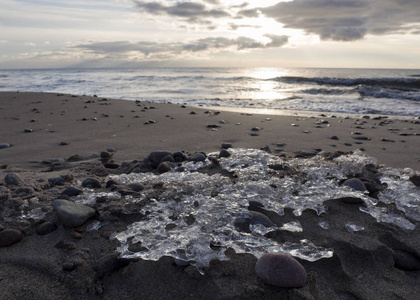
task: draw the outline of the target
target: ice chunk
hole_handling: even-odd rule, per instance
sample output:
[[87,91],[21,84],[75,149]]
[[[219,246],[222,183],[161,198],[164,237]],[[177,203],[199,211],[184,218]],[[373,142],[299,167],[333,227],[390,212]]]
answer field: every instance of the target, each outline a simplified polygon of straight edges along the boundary
[[360,231],[363,231],[365,228],[363,226],[359,226],[353,223],[354,222],[350,222],[345,225],[345,226],[348,231],[352,233]]
[[[367,207],[362,209],[381,222],[393,223],[405,229],[412,229],[415,224],[410,221],[420,219],[419,210],[418,188],[408,182],[409,171],[388,171],[382,180],[389,186],[380,196],[380,201],[395,205],[396,212],[385,211],[375,206],[378,201],[361,192],[339,184],[343,180],[359,174],[365,166],[377,162],[359,151],[327,161],[321,156],[305,159],[298,158],[286,160],[260,150],[248,149],[229,149],[230,157],[219,159],[221,168],[236,175],[234,181],[220,173],[211,175],[195,172],[196,169],[208,165],[209,161],[199,163],[183,162],[184,172],[169,172],[159,175],[148,173],[113,175],[108,178],[123,184],[140,183],[152,186],[159,184],[161,188],[158,193],[153,189],[144,189],[139,197],[123,197],[118,201],[125,206],[125,213],[142,213],[145,218],[128,226],[126,230],[113,235],[121,244],[118,250],[123,257],[138,257],[150,260],[156,260],[165,255],[189,262],[194,265],[201,271],[214,259],[227,259],[223,251],[231,247],[238,253],[250,253],[258,257],[267,252],[283,252],[311,261],[331,257],[334,250],[318,246],[307,240],[303,240],[299,243],[279,243],[265,236],[269,232],[280,228],[250,224],[250,233],[237,231],[234,224],[235,220],[247,214],[250,201],[258,202],[266,210],[271,210],[283,216],[285,208],[291,208],[297,217],[307,209],[314,210],[318,215],[329,213],[324,201],[346,197],[356,197],[364,200]],[[295,220],[286,224],[281,229],[299,233],[303,230],[299,222]],[[129,250],[130,244],[141,242],[143,251],[133,252]],[[353,232],[363,229],[348,220],[347,227]],[[323,229],[329,229],[329,224],[325,222],[318,222]],[[86,198],[93,199],[100,194],[94,193]]]
[[325,230],[328,230],[330,227],[329,223],[324,221],[322,221],[318,223],[319,226]]

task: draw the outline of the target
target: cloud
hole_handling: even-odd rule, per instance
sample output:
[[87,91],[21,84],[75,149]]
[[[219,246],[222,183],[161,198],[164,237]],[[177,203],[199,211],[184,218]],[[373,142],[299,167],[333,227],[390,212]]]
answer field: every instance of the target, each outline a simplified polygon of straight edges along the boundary
[[416,32],[420,27],[420,6],[417,0],[296,0],[289,2],[280,2],[273,6],[257,9],[267,17],[273,18],[280,23],[284,24],[286,28],[302,29],[307,33],[319,35],[322,40],[351,41],[361,39],[368,34],[378,35],[396,33]]
[[288,36],[266,35],[270,40],[267,44],[247,37],[240,37],[232,39],[223,37],[212,37],[200,39],[186,43],[177,42],[169,43],[143,42],[133,43],[125,41],[107,42],[100,42],[85,44],[81,44],[71,47],[87,51],[89,54],[104,55],[111,55],[115,57],[129,56],[135,54],[141,54],[145,57],[152,59],[157,57],[162,58],[172,58],[182,54],[195,53],[211,53],[225,51],[260,49],[279,47],[284,46],[288,41]]
[[[205,4],[200,2],[176,2],[172,4],[168,5],[157,1],[151,2],[147,2],[138,0],[134,0],[135,6],[142,11],[154,15],[166,15],[179,18],[186,20],[190,22],[194,22],[202,18],[226,18],[231,16],[228,12],[222,9],[216,8],[212,8]],[[217,1],[212,1],[207,0],[206,2],[215,6],[220,2]]]

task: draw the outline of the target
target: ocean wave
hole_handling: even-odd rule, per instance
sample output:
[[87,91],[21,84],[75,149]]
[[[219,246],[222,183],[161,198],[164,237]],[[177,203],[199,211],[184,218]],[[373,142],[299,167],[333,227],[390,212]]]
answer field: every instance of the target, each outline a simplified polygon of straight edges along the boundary
[[412,78],[344,78],[322,77],[311,77],[289,76],[278,77],[269,79],[268,80],[292,84],[315,84],[319,85],[340,86],[357,86],[362,85],[383,87],[390,88],[409,90],[420,90],[420,79]]
[[355,90],[354,89],[348,90],[350,89],[327,89],[321,88],[319,89],[315,88],[311,88],[313,89],[309,89],[301,90],[300,92],[305,94],[316,95],[340,95],[351,94],[355,92]]
[[420,97],[419,93],[408,93],[394,92],[389,90],[383,89],[375,89],[364,87],[360,87],[358,90],[359,94],[363,97],[382,98],[389,99],[393,99],[408,100],[413,101],[420,102]]

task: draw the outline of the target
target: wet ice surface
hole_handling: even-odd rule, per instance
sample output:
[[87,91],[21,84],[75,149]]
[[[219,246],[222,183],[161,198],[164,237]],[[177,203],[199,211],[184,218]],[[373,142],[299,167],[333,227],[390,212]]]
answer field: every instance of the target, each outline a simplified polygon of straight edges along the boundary
[[[189,262],[200,270],[208,265],[212,259],[226,260],[225,250],[232,247],[236,253],[250,253],[257,257],[268,252],[283,252],[310,261],[332,257],[334,249],[328,249],[304,239],[297,243],[279,243],[265,236],[269,231],[284,230],[295,232],[306,232],[297,220],[284,224],[280,227],[266,227],[260,224],[251,224],[249,233],[238,231],[234,224],[235,220],[249,213],[249,201],[258,201],[267,209],[283,215],[285,208],[291,208],[296,216],[300,216],[304,210],[311,209],[319,215],[328,212],[323,201],[345,197],[354,197],[362,199],[366,205],[360,210],[373,216],[380,222],[390,223],[408,230],[414,229],[416,221],[420,221],[420,205],[419,188],[414,186],[408,179],[413,170],[384,169],[381,181],[389,186],[379,194],[379,201],[389,204],[394,203],[396,208],[394,211],[376,206],[378,201],[361,192],[339,184],[340,180],[348,179],[361,172],[366,165],[376,163],[375,159],[366,156],[361,152],[341,156],[332,160],[326,160],[320,156],[309,159],[293,159],[285,160],[263,151],[250,149],[229,149],[230,158],[220,158],[220,167],[236,175],[235,184],[230,178],[218,173],[212,176],[192,171],[210,164],[210,162],[196,164],[189,162],[184,164],[185,172],[170,172],[159,175],[148,173],[136,173],[108,176],[113,180],[121,184],[141,183],[150,185],[163,184],[161,192],[157,195],[143,191],[140,198],[122,197],[117,193],[107,194],[126,203],[124,213],[128,214],[139,213],[145,216],[141,221],[133,223],[124,231],[113,235],[121,244],[118,250],[122,257],[131,258],[137,257],[148,260],[157,260],[163,256],[171,256],[180,260]],[[98,196],[105,196],[88,190],[77,202],[88,204]],[[348,221],[346,229],[354,233],[365,229]],[[129,250],[130,245],[140,243],[144,251],[134,252]],[[325,222],[319,222],[320,230],[329,230],[329,224]],[[95,223],[92,230],[101,225]],[[279,175],[285,169],[289,171]]]

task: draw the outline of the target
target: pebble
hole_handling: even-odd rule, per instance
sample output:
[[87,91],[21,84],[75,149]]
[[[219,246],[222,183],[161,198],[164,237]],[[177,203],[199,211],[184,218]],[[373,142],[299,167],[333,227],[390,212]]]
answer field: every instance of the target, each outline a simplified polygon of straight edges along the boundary
[[365,185],[360,179],[356,178],[352,178],[343,182],[343,185],[345,185],[357,191],[359,191],[363,192],[367,190]]
[[55,223],[51,222],[44,222],[37,227],[36,232],[39,235],[45,235],[51,233],[57,229],[57,225]]
[[11,147],[11,145],[7,143],[0,143],[0,149],[2,149]]
[[206,155],[202,153],[194,153],[196,154],[192,154],[189,158],[190,161],[192,161],[196,162],[205,161],[206,157]]
[[275,286],[286,288],[299,288],[305,285],[306,279],[307,274],[305,269],[298,261],[291,256],[286,254],[278,253],[266,253],[258,260],[255,267],[255,271],[258,277],[262,279],[266,283]]
[[154,163],[157,166],[161,163],[162,159],[169,155],[173,156],[172,155],[172,153],[167,151],[154,151],[149,154],[149,158],[153,164]]
[[23,181],[17,174],[13,173],[10,173],[6,175],[4,179],[6,184],[9,185],[16,185],[16,186],[22,183],[23,183]]
[[415,186],[420,187],[420,175],[414,175],[409,178],[409,179]]
[[33,130],[29,128],[25,128],[24,131],[25,133],[29,133],[33,132]]
[[65,179],[61,177],[55,177],[57,178],[52,178],[48,179],[48,182],[51,184],[49,185],[56,186],[63,186],[65,182]]
[[221,145],[222,149],[227,149],[232,148],[232,144],[228,143],[224,143]]
[[182,162],[188,160],[188,158],[184,153],[180,152],[176,152],[174,153],[173,154],[173,155],[175,162]]
[[82,193],[83,191],[75,187],[68,187],[70,188],[66,188],[61,194],[63,194],[71,197],[72,196],[76,196]]
[[157,169],[160,174],[165,173],[171,170],[172,168],[172,163],[168,161],[163,161],[165,162],[160,163]]
[[224,157],[226,158],[230,156],[231,155],[226,149],[222,149],[219,154],[219,158]]
[[53,202],[53,206],[57,213],[61,221],[66,225],[73,228],[81,225],[87,221],[87,220],[95,215],[95,211],[93,208],[66,200],[56,200]]
[[92,188],[101,188],[101,184],[97,179],[93,178],[88,178],[84,180],[83,179],[82,185],[83,187]]
[[394,250],[393,252],[394,264],[395,267],[401,270],[408,271],[416,271],[420,270],[420,259],[416,254],[402,250]]
[[23,239],[23,235],[21,231],[13,229],[6,229],[0,232],[0,248],[4,247],[8,247],[19,242]]

